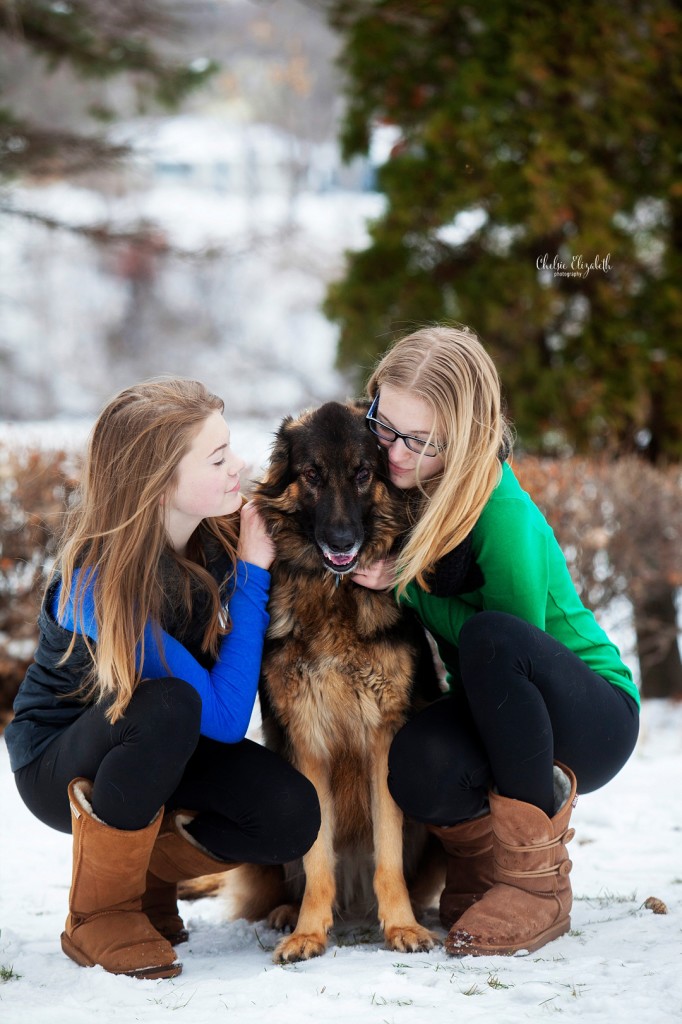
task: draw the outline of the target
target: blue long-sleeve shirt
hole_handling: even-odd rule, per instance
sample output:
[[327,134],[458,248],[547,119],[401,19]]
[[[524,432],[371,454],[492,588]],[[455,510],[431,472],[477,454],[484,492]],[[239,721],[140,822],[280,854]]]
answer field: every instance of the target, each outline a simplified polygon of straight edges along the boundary
[[[269,621],[266,606],[269,594],[270,573],[250,563],[238,561],[235,588],[230,598],[229,609],[232,626],[230,633],[222,639],[217,659],[212,668],[206,670],[181,643],[165,631],[158,629],[162,651],[156,641],[155,632],[150,622],[145,628],[144,659],[141,668],[143,678],[159,678],[171,676],[185,680],[196,689],[202,700],[201,733],[211,739],[233,744],[243,739],[248,727],[257,692],[264,637]],[[69,599],[62,615],[58,614],[61,586],[56,589],[51,610],[55,618],[64,629],[86,635],[96,643],[97,639],[94,599],[94,575],[83,591],[82,614],[74,624],[74,601],[78,579],[78,569],[74,574]]]

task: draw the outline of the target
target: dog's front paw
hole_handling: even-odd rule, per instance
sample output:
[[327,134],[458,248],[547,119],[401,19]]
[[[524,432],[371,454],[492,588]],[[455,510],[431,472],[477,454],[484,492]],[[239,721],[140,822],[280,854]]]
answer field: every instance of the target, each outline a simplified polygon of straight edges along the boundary
[[291,963],[309,959],[321,955],[325,952],[327,944],[326,936],[322,933],[306,934],[293,932],[293,934],[281,940],[274,952],[273,959],[275,963]]
[[267,923],[270,928],[281,931],[294,931],[297,923],[300,910],[300,904],[282,904],[271,911],[267,918]]
[[387,944],[393,950],[404,952],[425,952],[435,947],[438,943],[437,937],[425,928],[415,923],[402,926],[398,925],[385,927],[384,932]]

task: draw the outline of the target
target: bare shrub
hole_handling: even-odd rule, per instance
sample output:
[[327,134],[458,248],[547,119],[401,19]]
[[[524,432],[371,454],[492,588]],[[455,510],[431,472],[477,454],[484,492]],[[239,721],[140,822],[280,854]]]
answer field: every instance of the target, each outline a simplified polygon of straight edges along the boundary
[[634,456],[611,462],[574,458],[559,460],[524,456],[515,460],[514,467],[521,483],[545,513],[566,556],[569,568],[584,602],[596,612],[604,611],[618,596],[625,596],[632,605],[637,636],[637,651],[644,680],[646,671],[662,664],[677,641],[676,615],[667,614],[665,597],[682,585],[682,492],[680,467],[657,468]]
[[6,720],[17,689],[32,658],[37,640],[37,619],[51,544],[60,524],[68,496],[76,484],[77,467],[73,456],[63,451],[12,450],[0,443],[0,721]]

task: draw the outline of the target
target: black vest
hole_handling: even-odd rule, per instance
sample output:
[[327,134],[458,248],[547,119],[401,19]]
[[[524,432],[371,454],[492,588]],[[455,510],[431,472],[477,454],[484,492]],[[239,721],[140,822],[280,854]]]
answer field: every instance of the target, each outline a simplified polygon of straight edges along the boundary
[[[88,704],[74,695],[87,679],[93,665],[84,640],[78,635],[68,660],[63,665],[59,663],[71,641],[72,633],[59,625],[51,612],[60,579],[56,576],[45,594],[38,620],[39,640],[33,662],[29,667],[14,702],[14,717],[5,730],[5,739],[13,772],[37,758],[55,737],[82,714]],[[162,567],[166,599],[161,617],[163,629],[180,642],[204,668],[211,669],[214,659],[200,648],[210,607],[208,595],[197,588],[192,591],[192,616],[190,621],[181,625],[176,617],[178,580],[174,559],[166,558]],[[229,558],[221,548],[209,560],[207,568],[219,584],[225,580],[230,570]]]

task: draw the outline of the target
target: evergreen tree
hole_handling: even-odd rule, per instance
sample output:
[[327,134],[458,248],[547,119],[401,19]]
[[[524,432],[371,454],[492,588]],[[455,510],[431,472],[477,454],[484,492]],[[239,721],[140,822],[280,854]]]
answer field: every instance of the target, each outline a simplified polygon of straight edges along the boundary
[[[174,59],[161,44],[182,32],[181,5],[164,4],[161,0],[59,0],[0,0],[0,52],[19,46],[43,62],[46,89],[50,88],[50,73],[65,63],[81,78],[99,82],[124,75],[133,86],[140,106],[153,102],[171,108],[214,73],[215,65],[209,62],[191,62]],[[125,147],[112,145],[100,132],[56,128],[33,117],[21,116],[2,98],[10,83],[0,70],[0,175],[5,179],[27,174],[62,176],[97,167],[126,153]],[[107,105],[94,103],[89,112],[93,121],[108,122],[116,118],[116,111]]]
[[[636,452],[654,464],[682,457],[682,11],[675,0],[577,0],[569,5],[546,4],[541,0],[488,0],[482,5],[443,0],[331,0],[326,9],[345,40],[340,60],[347,77],[348,103],[342,142],[347,156],[367,152],[373,130],[380,124],[394,125],[400,135],[377,180],[386,197],[385,213],[373,223],[369,248],[349,256],[345,279],[330,288],[326,309],[341,327],[340,364],[368,368],[393,337],[423,322],[463,321],[476,329],[495,358],[522,445],[534,451]],[[640,651],[650,644],[651,621],[676,629],[672,586],[664,581],[636,611]],[[682,692],[682,670],[674,638],[655,666],[642,662],[644,693]],[[470,213],[468,234],[461,233],[465,213]]]

